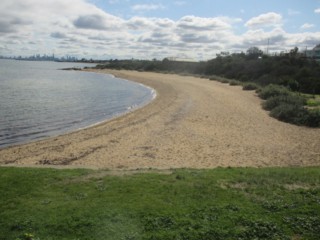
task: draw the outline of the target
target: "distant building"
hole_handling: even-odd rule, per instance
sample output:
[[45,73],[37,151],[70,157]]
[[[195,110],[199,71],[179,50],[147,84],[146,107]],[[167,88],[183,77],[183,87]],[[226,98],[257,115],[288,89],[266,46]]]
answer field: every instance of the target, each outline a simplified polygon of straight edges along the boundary
[[319,44],[311,50],[307,50],[306,53],[306,57],[320,60],[320,44]]

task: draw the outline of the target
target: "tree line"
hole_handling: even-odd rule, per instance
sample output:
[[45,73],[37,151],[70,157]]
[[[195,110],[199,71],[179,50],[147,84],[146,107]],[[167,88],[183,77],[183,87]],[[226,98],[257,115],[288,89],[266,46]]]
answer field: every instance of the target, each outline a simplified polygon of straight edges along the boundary
[[264,54],[261,50],[256,47],[251,47],[246,52],[230,54],[228,52],[224,52],[217,54],[216,58],[207,61],[197,62],[171,61],[166,58],[162,60],[136,60],[132,59],[128,60],[111,60],[103,64],[98,65],[97,68],[125,69],[129,70],[162,72],[171,73],[197,75],[206,76],[209,78],[212,76],[218,76],[226,78],[233,79],[243,82],[253,82],[263,86],[271,84],[281,85],[286,87],[293,91],[312,94],[320,94],[320,65],[316,60],[307,58],[295,48],[287,53],[276,56],[271,56]]

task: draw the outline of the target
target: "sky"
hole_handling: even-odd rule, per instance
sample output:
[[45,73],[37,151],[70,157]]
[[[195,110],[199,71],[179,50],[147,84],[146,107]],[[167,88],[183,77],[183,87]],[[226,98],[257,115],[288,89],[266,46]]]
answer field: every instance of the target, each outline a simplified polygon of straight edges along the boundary
[[296,46],[302,51],[309,49],[320,43],[320,0],[171,0],[57,0],[0,0],[0,56],[28,56],[36,54],[45,54],[59,56],[71,56],[90,59],[161,59],[169,57],[198,60],[206,60],[214,58],[220,52],[238,53],[254,46],[270,53],[290,50]]

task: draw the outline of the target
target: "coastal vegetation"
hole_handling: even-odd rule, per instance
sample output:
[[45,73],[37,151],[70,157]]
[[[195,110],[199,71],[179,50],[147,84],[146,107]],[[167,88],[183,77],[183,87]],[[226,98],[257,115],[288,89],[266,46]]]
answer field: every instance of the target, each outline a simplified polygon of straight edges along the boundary
[[103,170],[98,171],[77,169],[67,170],[20,168],[0,168],[0,239],[38,240],[48,239],[197,239],[320,239],[320,167],[308,168],[266,168],[262,169],[246,168],[220,168],[212,170],[193,170],[187,169],[142,173],[129,171],[120,173]]
[[280,120],[294,124],[312,127],[320,127],[320,64],[314,59],[307,58],[295,48],[288,53],[272,56],[263,54],[263,52],[256,47],[252,47],[245,53],[240,53],[230,54],[226,52],[219,53],[215,58],[208,61],[196,62],[172,61],[166,58],[161,61],[155,59],[151,61],[147,60],[111,60],[103,64],[99,64],[96,68],[102,69],[107,68],[120,70],[121,69],[143,71],[150,71],[166,73],[172,73],[184,75],[192,75],[219,81],[223,83],[228,83],[232,86],[238,85],[242,85],[244,90],[256,90],[265,101],[269,99],[258,92],[274,91],[275,95],[291,95],[284,99],[284,97],[272,98],[273,102],[277,101],[273,108],[264,108],[270,111],[270,115]]

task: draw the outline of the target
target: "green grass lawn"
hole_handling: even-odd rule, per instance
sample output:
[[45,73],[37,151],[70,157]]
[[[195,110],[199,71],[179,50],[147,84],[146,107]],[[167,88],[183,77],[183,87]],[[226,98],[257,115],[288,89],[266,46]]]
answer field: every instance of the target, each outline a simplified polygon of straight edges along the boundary
[[0,168],[0,239],[145,239],[250,239],[320,239],[320,167],[312,168],[267,168],[263,169],[241,168],[232,168],[208,170],[174,170],[170,173],[142,173],[118,176],[111,175],[108,171],[39,169],[23,168]]

